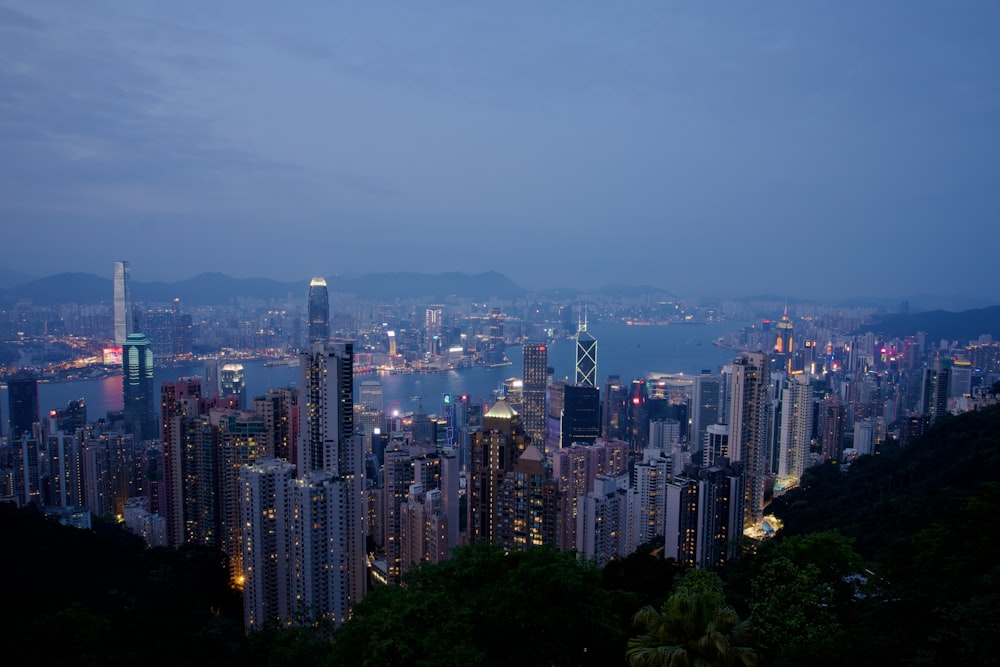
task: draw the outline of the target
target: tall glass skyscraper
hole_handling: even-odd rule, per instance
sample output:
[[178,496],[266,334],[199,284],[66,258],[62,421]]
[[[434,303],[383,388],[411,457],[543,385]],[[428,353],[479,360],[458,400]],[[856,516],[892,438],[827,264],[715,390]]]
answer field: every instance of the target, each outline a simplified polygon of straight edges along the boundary
[[583,320],[578,325],[578,332],[576,338],[575,384],[587,386],[596,388],[597,366],[597,339],[587,331],[586,315]]
[[119,261],[114,263],[114,275],[113,279],[114,293],[114,341],[116,346],[124,346],[127,337],[132,331],[131,301],[130,270],[128,261]]
[[142,332],[127,335],[123,348],[123,398],[125,429],[127,433],[132,433],[137,440],[148,440],[156,437],[156,424],[153,408],[153,355],[148,338]]
[[532,443],[544,451],[544,446],[546,434],[546,395],[548,380],[547,346],[543,343],[523,343],[523,392],[522,411],[524,428]]
[[321,277],[314,277],[311,281],[308,296],[308,343],[328,341],[330,336],[330,325],[329,296],[326,281]]
[[39,421],[39,406],[37,381],[30,371],[21,368],[8,382],[9,420],[9,442],[13,442],[24,435],[32,436],[33,432],[33,424]]

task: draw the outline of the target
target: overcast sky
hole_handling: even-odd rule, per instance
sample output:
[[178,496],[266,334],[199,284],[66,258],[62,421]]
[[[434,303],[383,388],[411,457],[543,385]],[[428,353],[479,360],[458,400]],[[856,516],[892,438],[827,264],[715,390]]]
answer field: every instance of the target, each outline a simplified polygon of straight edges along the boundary
[[0,0],[0,266],[38,276],[75,270],[111,276],[113,260],[129,259],[134,280],[181,280],[205,271],[283,279],[389,271],[501,271],[527,288],[645,282],[685,296],[770,293],[792,297],[935,294],[998,295],[1000,270],[1000,1],[544,2],[440,2],[14,1]]

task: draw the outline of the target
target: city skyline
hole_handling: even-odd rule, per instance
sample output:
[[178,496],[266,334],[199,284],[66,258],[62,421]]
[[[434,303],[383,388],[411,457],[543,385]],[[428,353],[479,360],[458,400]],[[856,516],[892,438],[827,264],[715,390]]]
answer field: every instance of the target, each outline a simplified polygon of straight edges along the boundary
[[[208,270],[285,280],[391,271],[501,271],[529,290],[577,284],[586,289],[610,283],[648,284],[690,297],[776,293],[795,298],[959,293],[989,297],[998,210],[998,48],[991,31],[1000,11],[996,6],[890,2],[875,6],[804,6],[787,2],[732,8],[643,4],[623,9],[587,2],[561,7],[383,6],[302,5],[291,11],[229,4],[92,5],[5,2],[0,7],[3,106],[0,112],[0,147],[9,158],[0,185],[5,244],[22,252],[8,255],[3,268],[39,276],[74,270],[105,276],[110,262],[126,256],[142,280],[170,280]],[[518,248],[515,261],[489,252],[498,236]],[[128,245],[136,227],[151,229],[151,244]]]

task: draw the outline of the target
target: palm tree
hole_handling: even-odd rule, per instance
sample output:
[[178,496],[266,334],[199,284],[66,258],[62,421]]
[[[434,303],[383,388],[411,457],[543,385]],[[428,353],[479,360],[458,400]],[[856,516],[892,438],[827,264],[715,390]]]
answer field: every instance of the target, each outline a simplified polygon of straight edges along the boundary
[[688,572],[660,610],[647,606],[638,611],[633,618],[633,625],[643,632],[628,641],[626,656],[630,667],[707,667],[737,665],[752,667],[757,664],[757,653],[748,646],[749,628],[725,602],[721,581],[715,573],[693,570]]

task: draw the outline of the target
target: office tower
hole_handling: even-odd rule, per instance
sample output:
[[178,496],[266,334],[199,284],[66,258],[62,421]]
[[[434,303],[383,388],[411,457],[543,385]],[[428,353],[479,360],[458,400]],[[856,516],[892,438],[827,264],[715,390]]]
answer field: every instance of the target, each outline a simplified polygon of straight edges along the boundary
[[578,325],[578,331],[576,336],[575,377],[575,384],[587,386],[596,388],[597,366],[597,339],[587,331],[586,314]]
[[308,320],[308,343],[325,342],[330,339],[330,321],[329,296],[326,281],[321,277],[314,277],[310,283],[308,294],[307,316]]
[[220,369],[220,363],[218,358],[209,358],[204,361],[204,367],[205,371],[204,380],[202,384],[203,390],[206,397],[212,397],[220,391],[220,383],[219,379]]
[[649,429],[649,441],[648,446],[651,448],[662,449],[670,451],[679,446],[680,437],[680,422],[674,419],[658,419],[650,422]]
[[643,451],[648,443],[649,428],[648,393],[646,379],[633,379],[631,383],[628,409],[627,440],[630,444],[630,456],[632,461],[636,461],[641,458]]
[[779,458],[777,474],[779,478],[799,479],[805,467],[805,460],[808,455],[813,429],[813,390],[809,375],[797,374],[785,381],[781,396],[781,417],[779,429]]
[[503,517],[498,516],[499,498],[505,473],[512,468],[517,460],[527,447],[526,436],[518,415],[505,401],[499,399],[484,417],[482,429],[473,433],[470,450],[470,476],[468,488],[468,541],[484,540],[496,543],[499,538],[498,523]]
[[347,340],[334,343],[314,343],[305,351],[300,353],[300,421],[299,452],[297,462],[300,479],[308,478],[332,493],[335,489],[311,473],[322,472],[334,479],[344,495],[337,524],[344,535],[337,538],[342,544],[347,572],[345,596],[351,605],[364,597],[366,576],[365,553],[367,504],[364,460],[362,439],[354,430],[353,385],[353,343]]
[[543,343],[523,343],[523,359],[522,412],[524,428],[532,443],[544,451],[544,447],[546,432],[546,413],[547,371],[548,366],[547,355],[547,345]]
[[434,305],[425,309],[425,324],[424,329],[425,351],[431,355],[440,355],[442,350],[443,306],[438,305]]
[[764,353],[752,352],[734,359],[729,414],[730,447],[734,461],[740,461],[746,474],[746,490],[747,498],[745,510],[744,527],[762,521],[767,466],[768,428],[769,359]]
[[33,374],[28,369],[19,369],[8,382],[8,405],[9,425],[8,434],[10,443],[26,435],[33,436],[35,429],[34,425],[39,422],[39,407],[37,381]]
[[561,430],[561,447],[567,447],[573,443],[594,444],[600,433],[600,402],[599,391],[596,387],[589,385],[566,385],[564,389],[564,403]]
[[608,440],[625,439],[627,427],[627,390],[618,375],[610,375],[605,383],[602,405],[602,417],[601,422],[602,438]]
[[691,429],[689,440],[693,451],[704,447],[708,427],[720,422],[720,379],[702,370],[702,374],[696,377],[693,382],[691,392]]
[[148,339],[141,333],[128,334],[123,347],[123,396],[125,431],[134,435],[136,440],[148,440],[156,437],[156,424],[153,409],[153,356]]
[[237,400],[237,404],[240,409],[246,409],[246,383],[244,365],[237,363],[225,364],[221,367],[219,378],[220,384],[220,395],[226,397],[231,396],[235,396]]
[[125,344],[127,336],[132,333],[132,316],[130,267],[127,261],[114,262],[114,340],[115,346],[121,347]]
[[504,316],[502,310],[498,307],[494,307],[491,312],[489,323],[489,329],[486,356],[486,363],[492,365],[504,363],[505,357]]
[[383,387],[380,381],[375,379],[369,379],[361,382],[359,390],[359,402],[365,406],[366,410],[371,410],[377,412],[383,412]]
[[776,326],[777,331],[774,348],[775,353],[789,355],[793,353],[793,323],[788,314],[787,305],[783,314]]

